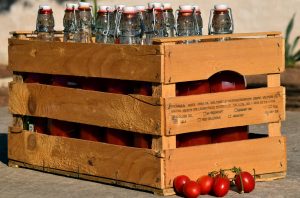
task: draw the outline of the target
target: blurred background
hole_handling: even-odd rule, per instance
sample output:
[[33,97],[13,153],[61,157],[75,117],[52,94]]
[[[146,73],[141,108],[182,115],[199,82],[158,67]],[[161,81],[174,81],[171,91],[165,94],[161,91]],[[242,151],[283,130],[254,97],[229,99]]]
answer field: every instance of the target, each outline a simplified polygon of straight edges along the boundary
[[[297,13],[300,7],[300,0],[238,0],[173,0],[169,0],[165,1],[161,0],[158,2],[168,2],[172,3],[173,8],[177,9],[180,4],[196,4],[200,6],[204,25],[203,33],[207,35],[207,28],[209,13],[210,9],[217,3],[226,3],[232,8],[235,25],[235,33],[248,32],[275,31],[282,31],[284,36],[288,25],[290,21],[289,30],[290,36],[288,44],[294,46],[294,50],[288,50],[286,53],[287,70],[282,76],[282,83],[287,86],[288,104],[288,110],[300,110],[300,68],[297,62],[300,57],[298,38],[300,34],[300,13]],[[65,2],[78,2],[76,1],[52,0],[0,0],[0,64],[0,106],[7,105],[7,84],[11,79],[11,73],[6,69],[8,61],[7,45],[10,31],[19,30],[35,30],[35,21],[39,4],[48,4],[52,6],[56,23],[55,30],[63,30],[62,21],[64,13]],[[137,5],[145,5],[150,0],[98,0],[98,5],[112,5],[116,4]],[[249,86],[254,86],[265,83],[265,78],[258,77],[248,79]],[[291,20],[294,14],[296,14],[293,22]]]

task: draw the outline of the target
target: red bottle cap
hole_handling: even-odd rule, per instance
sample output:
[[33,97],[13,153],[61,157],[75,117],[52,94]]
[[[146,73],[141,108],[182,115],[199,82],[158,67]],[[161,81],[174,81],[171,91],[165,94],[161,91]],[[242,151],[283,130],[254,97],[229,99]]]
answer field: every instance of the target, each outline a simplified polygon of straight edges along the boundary
[[52,8],[48,5],[40,5],[39,8],[39,14],[52,14],[53,13]]

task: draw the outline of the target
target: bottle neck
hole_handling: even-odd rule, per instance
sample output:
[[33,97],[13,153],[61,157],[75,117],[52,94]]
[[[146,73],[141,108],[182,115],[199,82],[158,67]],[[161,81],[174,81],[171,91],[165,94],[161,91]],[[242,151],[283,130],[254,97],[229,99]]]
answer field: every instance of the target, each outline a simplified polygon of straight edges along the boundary
[[133,18],[137,16],[137,13],[123,13],[123,16],[128,19],[129,19]]
[[228,10],[214,10],[214,14],[220,15],[221,14],[228,14]]
[[51,10],[41,10],[43,9],[39,10],[39,14],[53,14],[53,11]]
[[193,15],[193,11],[179,11],[179,14],[177,15],[182,16],[192,16]]
[[162,12],[172,12],[173,14],[173,9],[171,8],[166,8],[162,10],[164,11]]
[[80,6],[79,11],[91,11],[91,8],[85,7],[81,7]]
[[68,13],[76,11],[78,11],[78,9],[66,9],[65,12]]

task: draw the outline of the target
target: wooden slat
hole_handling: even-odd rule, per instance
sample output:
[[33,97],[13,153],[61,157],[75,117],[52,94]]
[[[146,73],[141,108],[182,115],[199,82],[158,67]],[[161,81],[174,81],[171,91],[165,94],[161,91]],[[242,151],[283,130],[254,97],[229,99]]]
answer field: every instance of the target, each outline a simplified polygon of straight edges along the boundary
[[12,160],[18,161],[38,166],[77,173],[108,178],[118,181],[123,181],[159,188],[163,188],[160,185],[160,170],[161,172],[160,163],[161,159],[155,155],[156,153],[148,149],[140,149],[87,141],[76,139],[56,137],[25,131],[21,133],[10,133],[8,136],[8,142],[9,146],[8,151],[8,158]]
[[247,33],[243,33],[225,34],[211,35],[193,36],[175,37],[171,37],[165,38],[167,37],[159,38],[154,38],[153,41],[155,43],[174,43],[179,41],[196,40],[212,40],[220,38],[248,38],[259,37],[276,36],[280,36],[282,33],[278,31],[275,31],[271,32],[263,32]]
[[270,87],[277,87],[281,85],[280,74],[268,74],[267,77],[267,86]]
[[[11,35],[33,35],[37,33],[34,31],[12,31],[8,33]],[[63,34],[63,31],[55,31],[54,34]]]
[[[166,149],[171,149],[176,148],[176,137],[175,135],[173,136],[157,136],[152,139],[152,149],[159,151],[162,151]],[[176,88],[175,84],[170,84],[164,85],[166,84],[161,84],[159,85],[153,86],[153,96],[156,97],[160,97],[164,98],[175,97],[176,95]],[[161,110],[161,119],[163,131],[166,131],[166,117],[165,112],[163,107]]]
[[240,126],[273,122],[277,122],[285,119],[285,89],[282,87],[276,87],[272,88],[264,88],[243,90],[218,93],[213,93],[200,95],[179,97],[170,98],[166,98],[166,133],[172,135],[186,132],[197,131],[236,126]]
[[126,130],[158,135],[163,134],[161,127],[161,111],[162,99],[158,98],[136,95],[127,95],[115,94],[60,87],[36,84],[16,83],[10,83],[10,89],[9,106],[10,110],[13,114],[24,115],[30,115],[74,122],[82,123]]
[[[203,146],[199,146],[175,149],[166,151],[166,187],[172,186],[172,182],[175,177],[183,174],[188,176],[192,179],[196,179],[200,176],[212,171],[216,170],[232,168],[233,166],[240,167],[244,170],[253,173],[253,169],[255,169],[257,175],[263,174],[281,172],[286,172],[287,168],[286,157],[286,137],[273,137],[271,138],[263,138],[251,140],[239,141],[226,143],[214,144]],[[233,176],[231,173],[229,177]]]
[[281,136],[281,122],[277,122],[273,123],[269,123],[268,126],[268,133],[270,137],[279,136]]
[[274,73],[279,73],[284,71],[284,41],[281,37],[275,38],[241,39],[239,40],[230,40],[223,42],[201,42],[197,44],[183,45],[165,45],[165,83],[171,83],[204,79],[207,79],[214,74],[220,71],[227,70],[235,71],[243,75],[252,75]]
[[9,66],[12,71],[27,72],[70,75],[92,77],[115,78],[119,79],[136,80],[154,82],[163,82],[163,76],[161,73],[161,58],[163,51],[160,46],[121,45],[109,44],[97,44],[93,43],[89,44],[76,43],[54,42],[32,41],[13,39],[9,39]]

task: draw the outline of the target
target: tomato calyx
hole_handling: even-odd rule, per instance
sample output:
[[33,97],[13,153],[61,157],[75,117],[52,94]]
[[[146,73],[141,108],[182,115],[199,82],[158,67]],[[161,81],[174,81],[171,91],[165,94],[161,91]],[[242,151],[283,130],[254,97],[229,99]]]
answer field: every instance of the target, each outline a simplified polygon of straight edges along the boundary
[[242,195],[244,192],[244,186],[241,174],[241,170],[242,172],[241,168],[233,167],[232,170],[232,172],[236,173],[236,175],[239,175],[240,183],[241,181],[241,186],[242,190],[240,192]]
[[[255,185],[255,169],[253,169],[254,174],[253,176],[249,173],[244,171],[243,172],[241,168],[233,167],[231,171],[234,173],[235,173],[235,178],[233,180],[238,187],[241,194],[245,193],[246,191],[248,194],[249,190],[249,185],[248,180],[249,176],[254,178],[253,179],[252,181],[253,181]],[[243,177],[248,177],[246,180],[247,182],[248,183],[244,184],[245,180],[244,182],[245,178]],[[237,184],[237,180],[239,180],[238,183],[240,184]],[[252,188],[251,192],[253,190]],[[247,176],[244,175],[246,174]],[[246,184],[246,188],[245,186]]]

